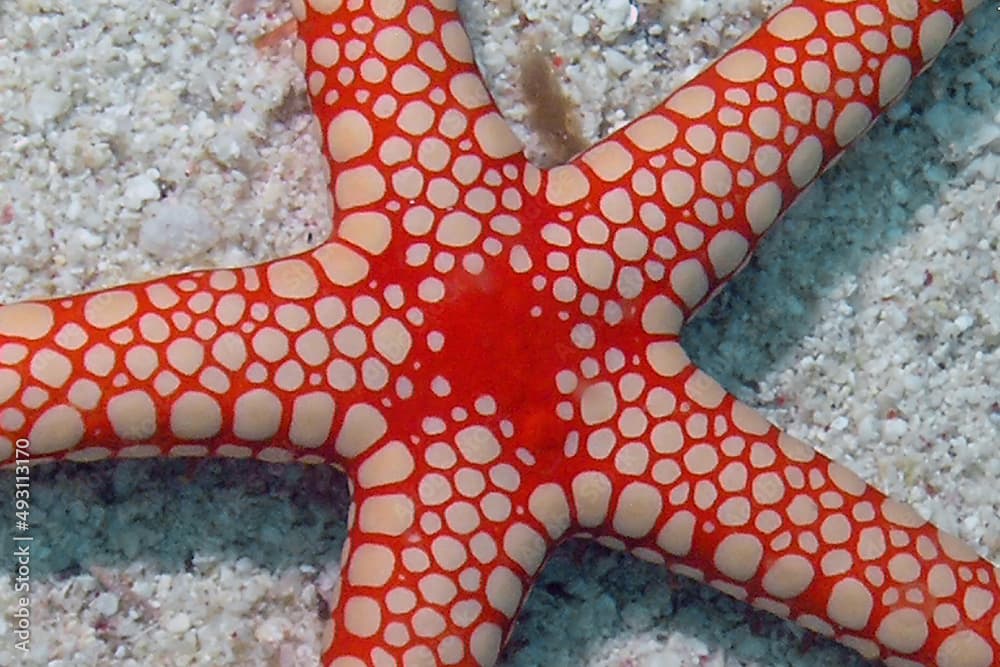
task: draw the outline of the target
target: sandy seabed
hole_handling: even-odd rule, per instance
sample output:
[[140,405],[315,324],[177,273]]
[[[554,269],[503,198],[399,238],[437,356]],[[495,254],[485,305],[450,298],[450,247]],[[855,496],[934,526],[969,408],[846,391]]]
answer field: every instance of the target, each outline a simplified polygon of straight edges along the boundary
[[[685,331],[689,355],[731,390],[781,425],[997,560],[1000,555],[1000,389],[993,378],[1000,377],[1000,21],[994,1],[985,3],[959,38],[886,118],[795,206],[745,271]],[[291,15],[286,2],[215,0],[165,2],[0,0],[0,302],[78,292],[188,269],[252,263],[307,248],[329,232],[319,152],[311,137],[301,78],[290,59],[291,40],[261,53],[251,41]],[[33,473],[33,639],[28,657],[14,650],[9,613],[0,618],[0,665],[315,665],[344,533],[347,499],[344,480],[330,470],[236,462],[143,462],[36,467]],[[528,602],[502,662],[503,666],[861,665],[845,650],[661,570],[593,545],[571,543],[558,550]],[[521,24],[551,48],[588,140],[598,139],[652,106],[767,14],[772,4],[758,0],[635,4],[620,0],[471,2],[463,2],[481,62],[506,115],[518,122],[527,115],[515,73]],[[15,606],[11,581],[0,581],[0,610]],[[1,514],[0,543],[10,544],[13,516]],[[518,131],[535,152],[544,152],[523,124]],[[13,572],[13,559],[2,557],[0,571]],[[5,472],[0,487],[13,489],[13,478]]]

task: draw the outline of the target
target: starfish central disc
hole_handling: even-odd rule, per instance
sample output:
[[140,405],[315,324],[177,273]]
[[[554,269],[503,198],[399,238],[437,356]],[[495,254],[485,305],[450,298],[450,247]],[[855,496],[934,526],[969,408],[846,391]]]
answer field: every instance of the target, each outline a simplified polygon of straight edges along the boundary
[[[544,279],[516,273],[510,266],[495,262],[475,275],[460,268],[432,282],[428,288],[447,295],[447,300],[427,305],[426,342],[431,354],[415,356],[430,362],[414,370],[414,380],[437,394],[447,388],[459,397],[491,397],[507,415],[535,414],[531,420],[537,428],[550,429],[545,423],[555,420],[556,386],[553,353],[564,362],[579,355],[579,350],[572,347],[571,337],[573,326],[570,315],[543,293]],[[505,336],[496,336],[497,331],[505,331]]]

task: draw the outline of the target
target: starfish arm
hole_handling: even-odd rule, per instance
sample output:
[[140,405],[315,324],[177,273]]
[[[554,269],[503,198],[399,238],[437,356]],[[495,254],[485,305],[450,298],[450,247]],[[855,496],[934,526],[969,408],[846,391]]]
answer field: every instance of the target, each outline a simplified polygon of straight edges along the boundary
[[[323,664],[338,667],[373,664],[428,665],[493,665],[535,578],[554,546],[563,538],[569,526],[569,513],[538,512],[537,495],[547,486],[527,450],[510,455],[520,441],[510,422],[499,417],[491,400],[471,401],[467,410],[446,400],[428,401],[418,408],[422,430],[401,429],[394,413],[389,431],[364,451],[348,471],[353,498],[339,584],[333,598],[333,632],[326,647]],[[392,437],[395,432],[411,433],[405,440]]]
[[[574,208],[574,218],[597,217],[615,227],[627,224],[643,234],[658,233],[657,243],[674,264],[667,283],[687,318],[744,265],[759,240],[807,187],[845,151],[935,58],[966,15],[979,4],[978,0],[842,2],[799,0],[777,12],[744,41],[672,95],[662,105],[629,124],[566,165],[549,170],[542,191],[551,206]],[[621,243],[629,254],[634,243]]]
[[[329,462],[347,466],[357,445],[340,443],[338,434],[345,428],[356,441],[360,414],[353,408],[371,400],[371,390],[407,344],[390,315],[372,329],[373,313],[388,309],[386,293],[365,294],[357,285],[368,273],[367,262],[351,248],[333,241],[312,252],[243,269],[200,271],[78,296],[0,306],[0,461],[11,461],[14,443],[26,438],[36,463],[55,459],[94,460],[112,457],[187,456],[213,455],[279,461]],[[365,420],[367,431],[378,430],[378,411],[373,409]]]
[[334,207],[341,216],[333,235],[363,236],[373,255],[402,255],[433,224],[438,245],[455,248],[470,230],[507,209],[517,208],[522,193],[510,190],[511,174],[537,179],[538,170],[525,161],[522,145],[499,114],[475,66],[472,49],[453,2],[389,2],[378,0],[346,3],[315,0],[293,3],[299,25],[296,57],[306,74],[307,86],[322,138],[321,143],[333,175],[330,187]]
[[647,348],[646,361],[609,383],[596,379],[581,398],[583,416],[617,414],[617,422],[597,423],[579,434],[579,451],[569,462],[575,531],[708,584],[732,596],[843,643],[870,659],[897,659],[908,665],[991,665],[1000,653],[1000,571],[957,538],[937,529],[909,507],[883,495],[852,472],[775,427],[690,363],[679,349]]

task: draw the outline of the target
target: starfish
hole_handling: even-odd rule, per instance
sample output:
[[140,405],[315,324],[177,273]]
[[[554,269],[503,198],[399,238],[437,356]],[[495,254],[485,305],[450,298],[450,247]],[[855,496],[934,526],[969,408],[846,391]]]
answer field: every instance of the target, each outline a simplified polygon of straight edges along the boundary
[[[0,310],[1,445],[11,451],[22,437],[36,460],[215,455],[335,465],[347,471],[354,497],[343,579],[325,663],[366,664],[391,656],[405,664],[492,664],[534,577],[552,546],[571,536],[589,537],[695,578],[839,640],[870,657],[904,656],[917,664],[990,665],[997,648],[994,569],[965,546],[762,419],[689,362],[678,342],[679,327],[735,272],[784,209],[904,88],[910,77],[931,61],[970,6],[794,4],[656,110],[566,165],[544,172],[530,165],[484,93],[458,22],[443,8],[391,2],[300,7],[300,49],[334,175],[331,188],[340,215],[337,236],[315,250],[245,270],[199,272],[78,297],[13,305]],[[855,20],[873,29],[856,35]]]

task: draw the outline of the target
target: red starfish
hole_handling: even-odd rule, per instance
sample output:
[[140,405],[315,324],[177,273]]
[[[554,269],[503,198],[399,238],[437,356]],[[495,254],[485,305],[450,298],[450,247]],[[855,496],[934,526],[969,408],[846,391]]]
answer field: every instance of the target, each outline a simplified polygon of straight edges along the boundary
[[838,639],[871,657],[897,654],[928,665],[988,665],[997,651],[995,570],[964,546],[761,419],[688,362],[676,339],[680,326],[737,268],[778,215],[938,51],[963,14],[958,3],[932,7],[797,3],[770,20],[763,29],[656,110],[567,165],[544,173],[527,164],[475,75],[464,34],[446,10],[391,2],[324,8],[299,29],[317,114],[327,132],[339,218],[338,237],[317,250],[252,269],[195,273],[93,295],[0,308],[0,448],[27,437],[33,456],[85,460],[112,456],[213,455],[334,463],[347,471],[356,497],[329,664],[369,664],[394,656],[406,664],[491,664],[532,579],[552,545],[569,535],[588,535],[670,567]]

